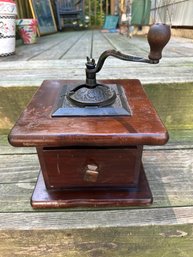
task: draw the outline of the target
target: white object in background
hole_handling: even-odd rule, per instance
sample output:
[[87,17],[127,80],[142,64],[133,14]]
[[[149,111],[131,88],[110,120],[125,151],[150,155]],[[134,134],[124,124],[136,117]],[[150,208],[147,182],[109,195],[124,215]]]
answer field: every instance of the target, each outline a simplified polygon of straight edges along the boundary
[[15,53],[15,42],[16,42],[15,37],[16,31],[15,33],[16,16],[17,12],[16,8],[16,4],[11,0],[4,0],[2,1],[0,0],[0,56],[6,56],[11,55]]

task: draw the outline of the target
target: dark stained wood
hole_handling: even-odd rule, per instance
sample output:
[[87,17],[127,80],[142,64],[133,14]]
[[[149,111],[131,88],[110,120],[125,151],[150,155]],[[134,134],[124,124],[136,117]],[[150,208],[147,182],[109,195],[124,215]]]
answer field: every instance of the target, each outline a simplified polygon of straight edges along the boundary
[[[121,85],[125,91],[126,98],[131,110],[131,116],[91,117],[59,117],[53,118],[51,115],[57,104],[64,85],[76,85],[82,83],[77,81],[45,81],[32,99],[30,103],[16,123],[9,136],[10,143],[15,146],[36,146],[44,179],[43,181],[41,173],[32,198],[32,206],[35,208],[70,207],[95,206],[93,207],[110,206],[146,205],[152,203],[152,196],[141,163],[143,144],[157,145],[161,145],[167,142],[168,138],[167,132],[150,102],[138,80],[111,80],[104,83]],[[90,170],[95,166],[95,170]]]
[[156,112],[148,99],[139,81],[137,80],[116,80],[102,81],[102,83],[113,84],[121,84],[124,89],[132,112],[132,116],[122,117],[72,117],[52,118],[51,114],[64,84],[81,84],[81,81],[57,81],[45,81],[35,95],[33,99],[21,116],[9,136],[10,143],[14,146],[53,146],[70,146],[74,145],[85,146],[116,146],[123,145],[158,145],[165,144],[168,139],[168,135]]
[[[97,187],[107,188],[115,185],[120,188],[137,187],[141,163],[142,147],[133,146],[133,147],[110,149],[112,148],[80,148],[76,149],[60,148],[38,149],[38,154],[47,189],[57,189],[77,188],[92,187],[99,188]],[[93,183],[84,179],[86,173],[87,167],[94,164],[98,169],[98,177]]]
[[58,191],[46,190],[44,180],[41,171],[32,197],[31,202],[33,208],[53,208],[90,207],[118,207],[142,205],[143,206],[148,205],[152,203],[152,196],[142,165],[141,167],[138,187],[137,189],[127,188],[121,190],[117,186],[117,189],[113,188],[112,189],[107,187],[102,190],[95,188],[77,188],[74,190],[64,190]]

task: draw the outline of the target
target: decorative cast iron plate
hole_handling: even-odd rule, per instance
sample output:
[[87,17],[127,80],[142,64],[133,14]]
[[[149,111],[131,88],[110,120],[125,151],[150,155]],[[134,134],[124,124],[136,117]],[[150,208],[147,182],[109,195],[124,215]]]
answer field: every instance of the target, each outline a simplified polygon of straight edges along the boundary
[[77,116],[81,117],[84,116],[131,116],[131,110],[127,101],[127,98],[125,94],[124,90],[121,86],[114,84],[109,84],[108,86],[112,88],[115,92],[116,93],[116,97],[115,102],[111,105],[103,107],[93,106],[89,106],[81,107],[77,106],[70,101],[69,100],[67,96],[69,92],[73,90],[73,88],[77,87],[77,85],[71,86],[73,85],[64,85],[62,89],[56,106],[52,114],[52,117]]

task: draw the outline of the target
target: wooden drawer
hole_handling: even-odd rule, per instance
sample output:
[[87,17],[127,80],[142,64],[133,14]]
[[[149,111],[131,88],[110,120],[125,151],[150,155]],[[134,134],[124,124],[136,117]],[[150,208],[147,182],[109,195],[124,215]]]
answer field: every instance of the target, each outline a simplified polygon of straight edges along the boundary
[[142,148],[140,145],[127,148],[86,148],[73,149],[65,148],[38,148],[38,154],[46,186],[49,189],[64,189],[78,187],[76,188],[89,187],[113,187],[117,186],[128,187],[134,187],[137,185],[141,163]]

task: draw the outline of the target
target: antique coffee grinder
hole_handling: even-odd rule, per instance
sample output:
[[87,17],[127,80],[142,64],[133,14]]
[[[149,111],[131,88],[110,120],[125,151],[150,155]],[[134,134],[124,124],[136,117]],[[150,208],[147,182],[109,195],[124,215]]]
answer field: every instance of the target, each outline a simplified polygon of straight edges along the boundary
[[150,45],[149,59],[127,55],[114,50],[104,51],[96,64],[94,58],[87,58],[86,69],[86,81],[60,80],[44,81],[16,123],[9,135],[9,141],[14,146],[32,146],[36,147],[41,169],[32,197],[31,203],[34,208],[81,207],[106,207],[140,205],[147,205],[152,203],[152,195],[143,169],[142,158],[143,145],[161,145],[166,143],[168,139],[168,134],[165,128],[147,97],[139,81],[135,79],[129,80],[116,80],[96,81],[96,73],[100,71],[106,58],[110,56],[127,61],[157,64],[162,57],[161,53],[163,48],[170,39],[170,27],[162,24],[153,24],[148,34],[148,41]]

